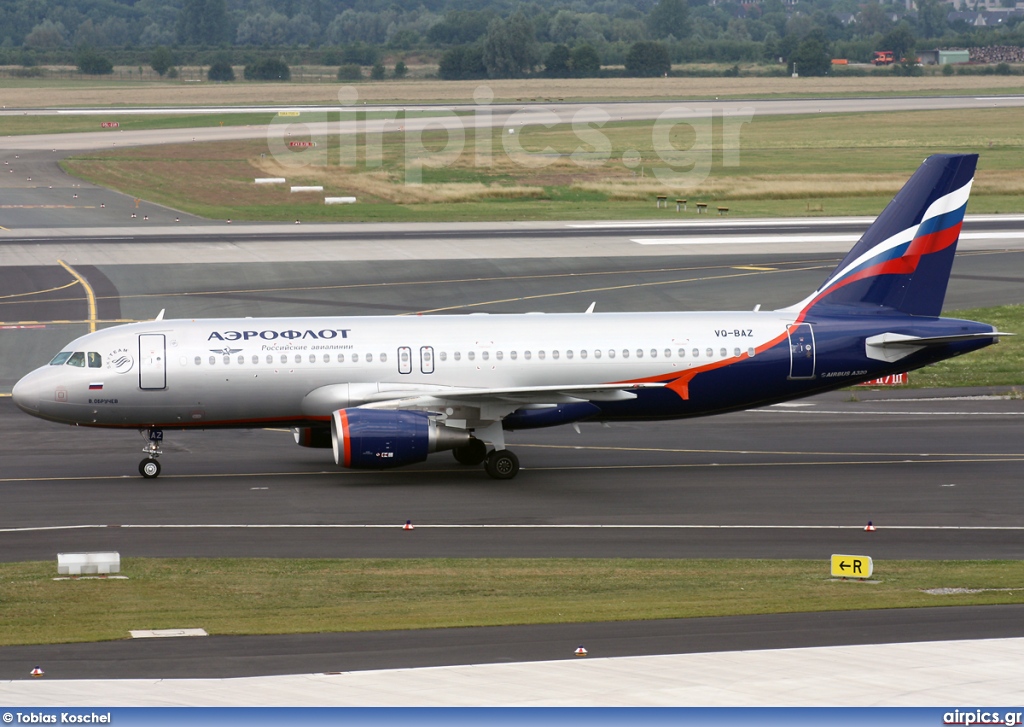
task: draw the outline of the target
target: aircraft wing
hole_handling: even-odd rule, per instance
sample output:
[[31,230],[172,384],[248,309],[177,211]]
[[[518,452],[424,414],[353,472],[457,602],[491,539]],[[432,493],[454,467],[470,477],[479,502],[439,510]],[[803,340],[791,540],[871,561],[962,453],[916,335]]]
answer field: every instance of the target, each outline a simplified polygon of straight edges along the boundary
[[494,388],[426,387],[422,389],[381,391],[359,408],[390,409],[440,409],[452,406],[495,407],[510,412],[525,406],[545,406],[588,401],[621,401],[635,398],[638,389],[663,387],[665,383],[619,383],[615,384],[599,384]]

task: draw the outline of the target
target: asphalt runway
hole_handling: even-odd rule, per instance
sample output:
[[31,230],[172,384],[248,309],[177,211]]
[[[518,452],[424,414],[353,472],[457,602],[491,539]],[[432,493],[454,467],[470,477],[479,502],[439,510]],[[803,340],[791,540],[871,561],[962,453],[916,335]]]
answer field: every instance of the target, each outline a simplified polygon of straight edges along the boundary
[[7,647],[0,649],[0,680],[27,680],[33,665],[45,664],[46,680],[87,679],[219,679],[250,676],[344,672],[454,665],[570,660],[577,645],[586,644],[591,658],[831,646],[866,643],[903,643],[960,639],[992,639],[1024,636],[1024,605],[982,606],[871,611],[806,613],[714,618],[670,619],[651,621],[376,632],[132,640],[105,643]]

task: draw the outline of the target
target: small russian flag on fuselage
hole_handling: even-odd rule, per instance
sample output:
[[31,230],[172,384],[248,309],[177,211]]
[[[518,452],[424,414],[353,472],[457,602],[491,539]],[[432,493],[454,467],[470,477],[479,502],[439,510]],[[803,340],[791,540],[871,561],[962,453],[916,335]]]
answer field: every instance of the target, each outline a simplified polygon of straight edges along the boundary
[[103,388],[103,383],[90,383],[89,386],[89,390],[102,390]]

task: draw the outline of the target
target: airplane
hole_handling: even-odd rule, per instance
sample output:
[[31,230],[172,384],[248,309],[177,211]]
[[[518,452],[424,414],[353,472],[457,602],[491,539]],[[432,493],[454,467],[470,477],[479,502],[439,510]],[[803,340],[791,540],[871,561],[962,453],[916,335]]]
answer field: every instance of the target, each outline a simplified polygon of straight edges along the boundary
[[939,318],[977,162],[976,154],[933,155],[924,162],[821,286],[794,306],[768,311],[613,313],[533,314],[490,314],[401,317],[319,317],[165,320],[163,310],[155,320],[111,327],[78,338],[15,385],[12,399],[27,414],[65,424],[139,430],[148,441],[138,470],[145,479],[159,476],[164,430],[290,426],[299,446],[332,449],[336,465],[354,469],[386,469],[425,461],[430,453],[451,450],[459,464],[480,465],[495,480],[512,479],[520,469],[518,457],[505,446],[505,431],[579,423],[675,419],[717,414],[774,404],[918,368],[996,343],[1003,334],[984,322]]

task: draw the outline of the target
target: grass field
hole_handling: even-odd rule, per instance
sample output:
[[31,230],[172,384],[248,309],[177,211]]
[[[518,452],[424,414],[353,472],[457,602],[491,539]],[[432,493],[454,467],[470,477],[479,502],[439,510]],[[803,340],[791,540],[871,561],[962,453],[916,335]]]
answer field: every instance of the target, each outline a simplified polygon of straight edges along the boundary
[[[495,101],[591,101],[655,99],[676,100],[687,99],[914,95],[986,95],[1024,92],[1024,78],[1017,76],[952,76],[930,75],[922,77],[879,76],[802,78],[752,76],[736,78],[680,78],[544,79],[469,81],[447,81],[416,79],[375,82],[366,81],[350,84],[357,90],[359,100],[374,103],[473,103],[475,92],[482,87],[490,88]],[[215,83],[149,82],[86,79],[64,80],[30,79],[1,79],[0,83],[6,108],[226,105],[261,104],[336,104],[341,83],[278,83],[256,82]]]
[[[971,213],[1024,212],[1024,118],[1016,108],[802,116],[762,116],[727,131],[720,118],[699,128],[685,122],[665,128],[652,122],[613,122],[583,131],[563,125],[550,129],[534,124],[509,137],[502,128],[483,132],[479,139],[469,130],[464,141],[450,144],[446,132],[391,133],[344,142],[359,154],[356,165],[344,164],[337,137],[319,140],[315,153],[286,151],[275,157],[264,140],[121,149],[78,156],[64,163],[70,173],[123,192],[214,219],[334,221],[414,221],[679,218],[694,217],[694,202],[728,207],[732,216],[874,215],[880,211],[926,155],[937,152],[974,151],[982,155],[969,209]],[[357,196],[359,204],[326,207],[320,195],[297,196],[285,188],[253,185],[256,176],[284,176],[290,184],[323,184],[326,195]],[[689,199],[688,213],[653,209],[655,196]],[[738,133],[739,149],[727,156],[722,148]],[[415,171],[421,184],[406,183]]]
[[[124,639],[132,629],[203,628],[212,634],[302,633],[575,622],[931,606],[1024,603],[1024,563],[1017,561],[907,561],[875,562],[874,584],[830,580],[828,561],[559,559],[337,560],[238,559],[130,559],[122,560],[122,572],[129,580],[57,580],[54,562],[0,563],[0,600],[5,610],[0,626],[0,645]],[[966,589],[973,592],[930,594],[929,589]]]

